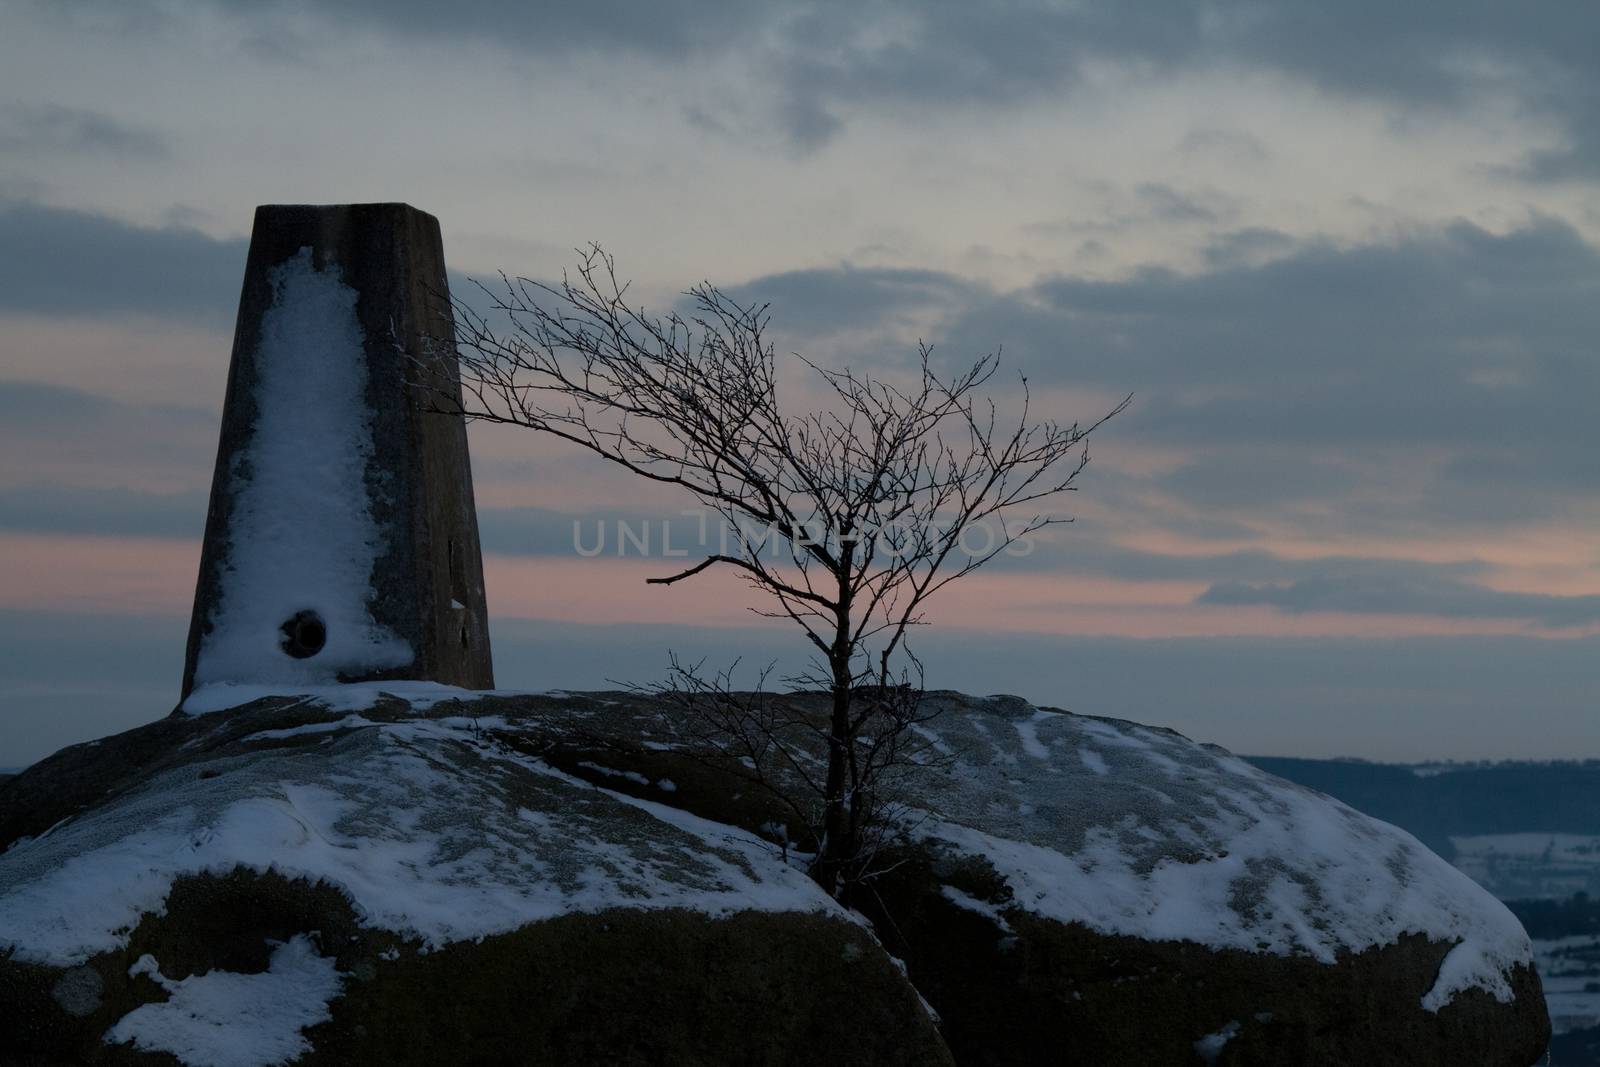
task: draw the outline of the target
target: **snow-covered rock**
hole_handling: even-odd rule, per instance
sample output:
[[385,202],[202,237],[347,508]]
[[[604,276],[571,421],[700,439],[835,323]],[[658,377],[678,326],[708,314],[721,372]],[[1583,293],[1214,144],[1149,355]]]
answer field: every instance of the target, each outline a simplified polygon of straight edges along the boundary
[[[631,939],[653,944],[663,931],[757,968],[735,984],[743,996],[794,996],[795,976],[747,962],[749,931],[792,947],[785,968],[809,966],[805,986],[822,999],[844,978],[817,965],[818,944],[889,966],[877,940],[784,860],[804,830],[733,761],[718,761],[671,703],[623,694],[482,695],[375,683],[260,700],[240,710],[205,696],[185,713],[92,747],[70,749],[0,788],[0,845],[28,834],[0,857],[0,1009],[6,1012],[4,968],[32,969],[57,984],[88,966],[122,1002],[89,1015],[104,1032],[144,1032],[123,1017],[161,999],[161,987],[125,974],[148,951],[166,983],[200,973],[149,949],[176,920],[267,879],[268,895],[299,898],[321,887],[267,929],[232,935],[287,942],[316,930],[342,984],[311,1044],[339,1048],[390,974],[438,983],[464,952],[493,958],[518,938],[596,937],[622,954]],[[921,758],[902,780],[900,836],[871,892],[852,901],[939,1016],[944,1041],[960,1063],[1129,1062],[1532,1063],[1549,1034],[1526,934],[1504,907],[1404,832],[1172,732],[1032,707],[1016,699],[937,694]],[[874,1028],[915,1042],[928,1026],[909,987],[878,975]],[[586,947],[578,971],[603,970],[607,952]],[[262,947],[253,969],[215,964],[228,973],[271,972]],[[789,697],[801,713],[822,714],[821,700]]]
[[491,719],[337,716],[323,720],[318,709],[267,707],[248,714],[176,719],[125,736],[64,753],[29,771],[3,802],[10,818],[27,815],[32,797],[76,804],[98,792],[88,809],[0,844],[0,1062],[148,1062],[143,1055],[163,1052],[186,1064],[537,1062],[788,1062],[786,1048],[823,1040],[859,1049],[856,1063],[948,1062],[923,1005],[868,929],[753,833],[594,786],[490,739]]
[[918,799],[933,816],[921,830],[928,840],[989,863],[1011,888],[1014,906],[1055,921],[1082,923],[1096,932],[1311,958],[1323,964],[1416,934],[1455,947],[1421,1003],[1436,1012],[1465,989],[1483,990],[1504,1004],[1513,1000],[1510,975],[1533,962],[1530,942],[1520,924],[1500,902],[1409,834],[1305,788],[1272,776],[1221,749],[1196,744],[1173,731],[1034,708],[1012,697],[974,702],[943,695],[934,698],[949,706],[930,728],[954,758],[938,773],[918,777]]

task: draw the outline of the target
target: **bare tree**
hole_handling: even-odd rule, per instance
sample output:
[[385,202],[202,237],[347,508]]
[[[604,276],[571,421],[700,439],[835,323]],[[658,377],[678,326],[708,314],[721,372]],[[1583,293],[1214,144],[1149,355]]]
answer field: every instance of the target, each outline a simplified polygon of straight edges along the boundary
[[[821,410],[793,412],[780,406],[775,349],[766,340],[768,305],[743,305],[706,282],[688,291],[692,309],[658,318],[630,305],[611,256],[591,245],[559,286],[503,277],[486,316],[458,299],[454,309],[466,417],[533,428],[580,446],[646,479],[680,487],[719,516],[736,536],[681,572],[647,580],[669,586],[719,565],[734,568],[769,598],[757,613],[794,622],[818,654],[816,680],[831,698],[821,779],[821,837],[811,874],[829,892],[842,892],[880,796],[873,788],[921,714],[922,667],[905,640],[932,595],[1031,534],[1065,519],[1036,510],[1069,490],[1089,459],[1084,439],[1129,403],[1128,399],[1088,425],[1033,419],[1025,377],[1016,419],[1002,421],[994,401],[979,395],[998,368],[998,353],[983,356],[953,376],[936,371],[930,346],[919,343],[916,371],[905,387],[863,372],[825,369],[797,355],[826,396]],[[980,551],[968,551],[965,538],[982,525],[987,538]]]

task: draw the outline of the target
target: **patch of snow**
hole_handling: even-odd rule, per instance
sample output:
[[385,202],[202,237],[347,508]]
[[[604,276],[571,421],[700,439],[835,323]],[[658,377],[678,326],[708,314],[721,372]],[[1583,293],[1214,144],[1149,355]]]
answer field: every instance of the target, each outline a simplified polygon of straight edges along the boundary
[[147,974],[170,995],[167,1001],[142,1005],[119,1020],[103,1037],[107,1044],[130,1043],[141,1051],[169,1053],[191,1067],[267,1067],[291,1062],[313,1048],[300,1031],[330,1018],[328,1002],[339,995],[344,980],[332,959],[319,955],[309,938],[302,934],[275,948],[265,973],[249,974],[215,971],[178,980],[164,978],[154,957],[145,954],[129,970],[130,976]]
[[940,887],[942,895],[948,900],[960,908],[980,914],[988,918],[1001,930],[1006,933],[1013,933],[1012,929],[998,906],[992,903],[980,900],[953,886],[943,883]]
[[[1406,833],[1320,794],[1274,777],[1219,749],[1202,746],[1170,731],[1068,714],[1021,716],[1032,730],[996,730],[1001,719],[958,698],[944,713],[927,725],[956,755],[912,785],[922,804],[908,830],[937,847],[987,860],[1013,891],[1012,905],[1061,922],[1080,922],[1103,933],[1314,958],[1332,964],[1342,952],[1359,952],[1416,933],[1452,947],[1446,964],[1425,999],[1428,1006],[1441,1005],[1466,988],[1479,988],[1504,1001],[1512,997],[1508,973],[1533,959],[1523,927],[1497,899]],[[1028,757],[1034,742],[1052,753],[1049,765]]]
[[199,780],[188,767],[158,774],[138,790],[0,857],[0,949],[11,946],[17,959],[66,967],[123,945],[142,914],[161,912],[175,877],[248,869],[323,881],[344,891],[364,924],[419,938],[429,947],[501,933],[544,919],[611,908],[685,908],[718,915],[741,911],[840,911],[806,875],[776,858],[776,848],[752,834],[585,783],[508,749],[481,744],[469,720],[409,720],[335,734],[314,749],[261,750],[211,763],[225,773]]
[[1050,717],[1051,713],[1037,710],[1033,717],[1027,720],[1015,720],[1013,724],[1021,740],[1023,751],[1028,755],[1037,759],[1046,760],[1050,759],[1050,749],[1039,740],[1038,729],[1040,721]]
[[1225,1047],[1239,1032],[1240,1026],[1239,1021],[1231,1021],[1222,1028],[1195,1041],[1193,1046],[1196,1054],[1207,1064],[1215,1064]]
[[1501,967],[1486,967],[1481,946],[1469,940],[1463,940],[1452,948],[1441,963],[1434,984],[1421,1000],[1424,1010],[1436,1013],[1450,1002],[1456,993],[1472,988],[1485,988],[1502,1003],[1510,1003],[1515,997]]
[[[934,1007],[926,999],[911,981],[909,970],[903,959],[885,950],[885,954],[906,981],[916,996],[922,1008],[929,1020],[937,1026],[942,1023],[942,1018]],[[871,928],[864,916],[860,920]],[[854,959],[854,956],[847,956],[847,960]]]
[[313,723],[296,727],[259,731],[240,738],[241,743],[284,739],[292,737],[332,732],[349,729],[379,725],[358,715],[349,715],[339,720]]
[[578,765],[585,768],[610,777],[618,777],[645,786],[651,785],[651,779],[644,775],[637,772],[620,770],[607,767],[591,761],[579,761]]
[[[372,515],[365,475],[373,447],[363,332],[356,315],[357,292],[343,283],[336,268],[317,270],[310,248],[304,248],[268,274],[274,301],[262,318],[256,359],[255,424],[237,462],[227,557],[217,577],[218,599],[199,647],[195,682],[332,683],[338,675],[407,666],[415,656],[410,644],[375,621],[369,611],[372,570],[384,538]],[[303,611],[315,611],[325,624],[325,644],[317,653],[299,660],[282,649],[282,623]]]
[[505,695],[499,691],[477,691],[423,680],[393,680],[385,681],[316,685],[250,684],[219,682],[196,687],[180,707],[184,713],[198,716],[231,709],[265,698],[298,698],[339,712],[358,712],[372,709],[385,695],[404,700],[415,710],[426,710],[444,701],[472,701],[484,696]]
[[57,829],[71,820],[73,816],[69,815],[58,821],[40,833],[37,837],[23,836],[15,839],[7,845],[6,849],[0,850],[0,854],[29,842],[41,840],[46,838]]

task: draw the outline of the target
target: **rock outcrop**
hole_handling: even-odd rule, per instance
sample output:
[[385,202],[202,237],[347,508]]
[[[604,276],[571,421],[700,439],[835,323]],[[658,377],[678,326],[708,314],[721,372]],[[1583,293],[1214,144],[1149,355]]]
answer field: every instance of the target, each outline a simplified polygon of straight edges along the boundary
[[[926,756],[901,782],[905,812],[880,874],[847,912],[817,890],[785,854],[803,835],[781,804],[664,702],[627,694],[472,695],[442,687],[371,684],[169,718],[101,742],[69,748],[0,786],[0,1017],[0,1061],[26,1063],[206,1062],[207,1019],[262,1002],[259,1062],[394,1063],[479,1062],[1026,1064],[1077,1063],[1532,1064],[1548,1043],[1548,1024],[1523,930],[1497,902],[1403,832],[1171,732],[1031,707],[1016,699],[930,694],[942,713],[925,728]],[[820,700],[795,696],[796,711],[820,714]],[[208,694],[213,707],[246,697]]]

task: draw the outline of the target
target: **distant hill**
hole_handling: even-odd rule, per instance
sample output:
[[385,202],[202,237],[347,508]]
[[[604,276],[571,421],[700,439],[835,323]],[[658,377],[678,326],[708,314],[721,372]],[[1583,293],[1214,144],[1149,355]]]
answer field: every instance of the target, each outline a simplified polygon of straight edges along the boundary
[[1268,772],[1328,794],[1368,814],[1406,829],[1448,860],[1456,857],[1450,837],[1535,832],[1600,836],[1600,760],[1479,764],[1384,764],[1353,760],[1319,760],[1277,757],[1245,757]]

